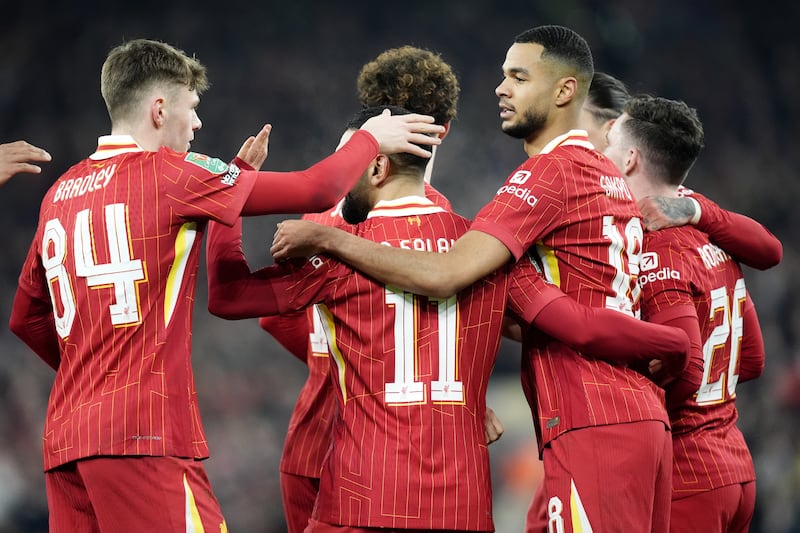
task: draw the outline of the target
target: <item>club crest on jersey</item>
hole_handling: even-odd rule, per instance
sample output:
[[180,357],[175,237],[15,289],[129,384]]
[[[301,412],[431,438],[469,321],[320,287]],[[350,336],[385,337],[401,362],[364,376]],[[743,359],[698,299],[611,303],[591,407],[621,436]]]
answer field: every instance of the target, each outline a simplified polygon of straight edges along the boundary
[[214,174],[222,174],[228,170],[228,165],[219,159],[217,158],[213,158],[203,154],[192,152],[188,152],[185,158],[186,161],[202,168]]
[[659,259],[657,253],[653,252],[646,252],[641,254],[640,269],[642,271],[649,271],[658,268],[659,263]]

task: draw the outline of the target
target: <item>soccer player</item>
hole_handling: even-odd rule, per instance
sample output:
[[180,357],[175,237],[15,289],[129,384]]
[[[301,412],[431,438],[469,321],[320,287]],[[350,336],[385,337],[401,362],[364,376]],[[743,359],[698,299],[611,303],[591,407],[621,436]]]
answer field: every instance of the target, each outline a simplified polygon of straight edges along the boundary
[[[510,175],[493,200],[479,212],[471,227],[445,254],[430,254],[378,246],[338,230],[296,221],[281,222],[271,252],[277,259],[321,251],[336,255],[384,283],[435,297],[448,297],[483,276],[532,252],[548,279],[585,306],[612,308],[630,314],[636,313],[638,290],[636,282],[643,231],[635,202],[614,165],[591,145],[585,132],[576,128],[593,73],[592,55],[584,39],[571,30],[557,26],[541,26],[522,33],[509,48],[503,67],[503,80],[497,88],[503,132],[523,140],[529,159]],[[588,530],[667,531],[671,485],[671,442],[662,389],[628,366],[587,357],[566,345],[528,333],[523,342],[523,384],[531,407],[544,465],[549,522],[565,531]]]
[[[335,405],[334,387],[329,378],[328,347],[319,312],[314,305],[300,312],[259,318],[259,325],[308,366],[308,375],[292,412],[280,462],[280,477],[284,511],[288,533],[302,533],[311,515],[318,490],[323,461],[330,444]],[[432,116],[445,130],[437,136],[444,139],[456,114],[460,86],[451,66],[434,52],[413,46],[404,46],[386,50],[363,66],[357,78],[358,97],[362,106],[396,105],[414,112]],[[425,197],[446,210],[451,210],[449,201],[429,184],[435,153],[434,149],[425,169]],[[343,223],[340,203],[326,212],[305,214],[302,219],[335,226]],[[491,423],[487,428],[498,439],[497,431]]]
[[[330,525],[397,528],[486,530],[492,524],[481,519],[492,497],[488,480],[469,485],[470,472],[486,473],[484,440],[478,438],[486,384],[497,350],[506,292],[505,267],[454,296],[443,300],[419,297],[379,283],[329,258],[317,256],[298,266],[276,266],[252,274],[241,252],[239,232],[212,225],[208,239],[209,307],[214,314],[233,319],[276,313],[319,302],[324,303],[323,321],[331,347],[334,382],[337,386],[340,417],[335,419],[333,445],[324,468],[313,531],[340,531]],[[442,210],[420,197],[423,187],[421,167],[407,167],[390,159],[387,168],[380,155],[374,171],[369,171],[345,199],[342,212],[347,222],[368,221],[345,229],[391,246],[433,248],[445,252],[454,237],[442,228],[434,239],[430,232],[445,220],[459,220],[457,235],[466,229],[467,220]],[[616,342],[618,335],[608,336],[610,330],[653,326],[607,309],[585,309],[542,280],[532,263],[523,261],[514,268],[536,279],[541,292],[536,309],[521,309],[520,317],[533,317],[536,326],[569,342],[585,343],[581,348],[613,353],[607,346]],[[684,359],[685,339],[681,336],[665,351]],[[384,477],[382,461],[402,456],[402,467],[390,462]],[[365,435],[380,435],[379,445],[364,442]],[[646,334],[649,342],[663,336],[661,331]],[[637,356],[651,348],[627,350]],[[454,402],[457,408],[436,404]],[[412,411],[401,408],[408,401]],[[450,428],[439,434],[442,424]],[[427,213],[414,206],[427,206]]]
[[19,173],[32,173],[36,174],[41,173],[41,167],[33,163],[45,162],[49,162],[51,159],[50,153],[23,140],[14,142],[0,144],[0,187],[8,182],[11,177]]
[[[782,250],[781,242],[761,224],[745,216],[721,209],[717,204],[707,198],[681,186],[677,197],[652,196],[638,199],[638,205],[642,210],[646,229],[653,230],[692,223],[711,237],[712,241],[743,263],[756,268],[764,269],[776,265],[781,260]],[[608,133],[612,125],[622,114],[630,96],[623,82],[606,73],[595,72],[581,115],[581,125],[587,132],[591,142],[600,152],[608,148]],[[546,501],[541,485],[535,495],[526,522],[526,532],[543,531],[547,530]]]
[[[708,234],[715,243],[742,263],[763,271],[778,264],[782,257],[782,244],[767,228],[756,221],[743,215],[722,209],[715,202],[681,185],[678,197],[645,197],[637,199],[645,229],[652,230],[688,224],[694,224],[702,231]],[[590,140],[598,151],[604,151],[608,145],[607,136],[612,124],[622,113],[630,95],[623,82],[606,73],[595,72],[581,115],[581,127],[587,131]]]
[[[327,209],[347,191],[379,151],[410,150],[424,157],[428,152],[415,143],[438,143],[426,134],[444,131],[429,118],[416,115],[376,117],[351,137],[349,144],[305,172],[277,173],[254,171],[266,158],[269,125],[245,142],[234,165],[187,150],[201,124],[196,109],[207,82],[205,66],[176,48],[157,41],[135,39],[112,49],[102,67],[101,89],[111,120],[111,135],[100,137],[96,151],[63,174],[43,197],[37,229],[20,277],[9,326],[56,372],[45,421],[43,455],[51,531],[223,531],[226,525],[200,460],[208,456],[191,367],[191,320],[201,239],[208,219],[231,224],[241,215]],[[342,183],[330,183],[326,175],[340,175]]]
[[[709,235],[690,225],[646,233],[639,282],[642,292],[642,314],[646,320],[683,328],[692,340],[692,358],[685,372],[666,384],[667,406],[672,424],[674,457],[671,531],[747,532],[752,519],[755,500],[755,471],[747,445],[736,423],[738,417],[735,401],[737,384],[759,377],[764,367],[764,345],[755,309],[747,291],[741,268],[735,259],[712,242]],[[695,110],[681,102],[646,96],[631,99],[610,131],[607,154],[621,169],[632,192],[637,196],[678,197],[679,188],[702,148],[704,140],[703,128]]]

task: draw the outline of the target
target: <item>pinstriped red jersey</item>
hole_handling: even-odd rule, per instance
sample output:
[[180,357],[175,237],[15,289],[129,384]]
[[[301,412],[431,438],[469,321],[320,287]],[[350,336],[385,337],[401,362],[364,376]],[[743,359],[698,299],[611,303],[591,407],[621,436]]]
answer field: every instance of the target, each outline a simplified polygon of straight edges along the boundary
[[[638,208],[614,164],[594,149],[584,131],[574,130],[553,140],[537,155],[528,159],[505,182],[492,201],[479,212],[470,228],[490,234],[502,241],[518,260],[526,251],[539,262],[546,279],[582,304],[592,307],[607,307],[631,314],[638,312],[638,289],[636,282],[643,235]],[[540,447],[564,432],[574,428],[648,420],[668,421],[664,405],[663,391],[642,375],[625,366],[585,357],[564,345],[531,333],[524,338],[522,379],[527,398],[531,406]]]
[[746,336],[755,334],[743,320],[745,302],[748,297],[741,268],[737,262],[710,241],[706,234],[690,226],[647,233],[639,283],[642,288],[642,311],[645,318],[664,323],[677,307],[691,305],[696,309],[703,346],[703,373],[699,388],[692,397],[670,408],[670,415],[673,431],[673,497],[678,498],[728,485],[756,480],[752,459],[743,435],[736,425],[738,414],[735,403],[735,388],[738,380],[740,363],[751,355],[740,350]]
[[[484,431],[486,386],[496,357],[507,290],[505,273],[479,282],[449,299],[429,299],[380,284],[326,256],[315,256],[301,266],[284,266],[290,272],[273,287],[281,312],[320,301],[331,352],[331,370],[340,414],[334,420],[332,446],[323,468],[314,517],[323,522],[343,525],[407,529],[492,530],[492,496],[488,453]],[[342,227],[360,236],[391,246],[445,252],[470,224],[467,219],[445,211],[422,198],[412,197],[378,204],[363,224]]]
[[[333,417],[336,411],[335,389],[329,379],[330,369],[328,344],[317,307],[311,305],[299,319],[308,321],[309,330],[307,356],[308,376],[300,392],[291,416],[280,464],[280,471],[305,477],[320,478],[324,459],[331,442]],[[305,214],[302,218],[316,223],[333,226],[346,225],[340,215],[341,202],[336,207],[322,213]],[[426,197],[436,205],[448,211],[452,210],[449,201],[437,190],[426,183],[425,188]]]
[[67,170],[51,187],[42,201],[38,227],[19,280],[20,288],[39,300],[52,300],[60,348],[60,361],[47,409],[44,433],[44,462],[46,470],[77,459],[98,455],[167,455],[200,458],[208,457],[208,448],[201,423],[191,365],[191,320],[201,237],[208,218],[232,225],[252,189],[254,174],[239,174],[238,168],[197,153],[176,153],[165,147],[156,152],[145,152],[128,136],[101,136],[96,153]]

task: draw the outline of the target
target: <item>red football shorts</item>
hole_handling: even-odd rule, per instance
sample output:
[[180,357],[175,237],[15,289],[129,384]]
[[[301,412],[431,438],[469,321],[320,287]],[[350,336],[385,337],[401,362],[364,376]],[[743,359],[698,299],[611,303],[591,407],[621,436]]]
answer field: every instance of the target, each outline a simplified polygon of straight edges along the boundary
[[700,531],[707,533],[748,533],[753,516],[756,496],[756,482],[739,483],[700,493],[673,501],[672,506],[670,528],[671,532]]
[[133,531],[149,531],[162,533],[213,532],[227,532],[227,527],[201,462],[190,459],[167,457],[136,456],[132,457],[98,457],[71,462],[45,473],[46,490],[49,510],[50,533],[100,532],[107,533],[129,533]]
[[[538,498],[538,505],[545,504],[546,531],[551,533],[594,532],[637,532],[668,533],[671,496],[672,452],[671,434],[663,423],[655,421],[638,422],[591,427],[568,431],[549,443],[543,452],[544,478],[544,498]],[[527,514],[534,527],[540,511],[532,508]]]
[[288,533],[303,533],[308,525],[308,521],[311,517],[319,488],[319,478],[313,478],[281,472],[280,477],[284,513]]

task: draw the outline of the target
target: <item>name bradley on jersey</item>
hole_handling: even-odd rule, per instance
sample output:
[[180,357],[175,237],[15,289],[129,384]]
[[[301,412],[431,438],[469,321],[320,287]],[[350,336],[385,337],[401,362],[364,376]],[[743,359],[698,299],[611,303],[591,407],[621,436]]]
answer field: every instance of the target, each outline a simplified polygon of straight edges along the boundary
[[63,200],[74,198],[106,187],[114,175],[116,168],[116,163],[110,166],[102,168],[93,172],[89,175],[82,177],[69,179],[61,182],[57,188],[53,199],[53,203]]

